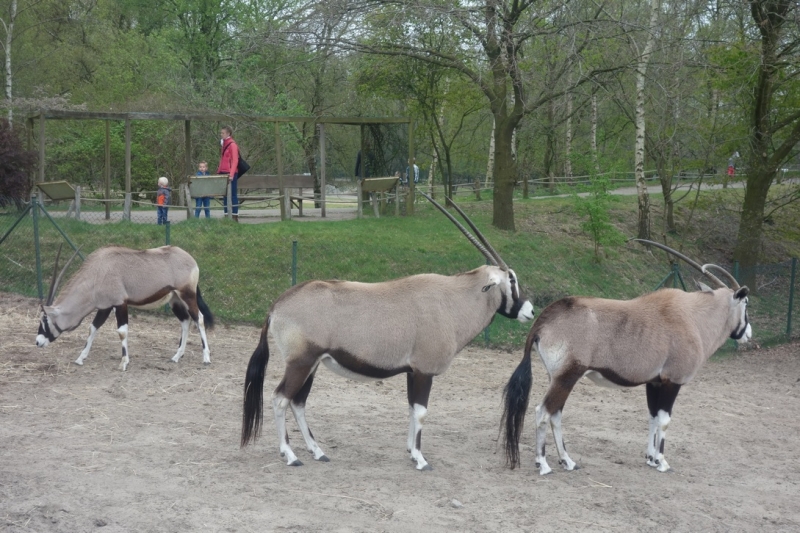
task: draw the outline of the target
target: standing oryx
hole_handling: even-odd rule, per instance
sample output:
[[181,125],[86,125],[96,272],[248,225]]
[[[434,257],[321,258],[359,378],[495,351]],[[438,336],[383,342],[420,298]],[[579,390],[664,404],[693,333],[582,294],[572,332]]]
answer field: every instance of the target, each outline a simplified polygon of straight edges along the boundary
[[196,323],[201,336],[204,363],[210,363],[210,354],[205,328],[213,328],[213,316],[201,296],[198,284],[199,269],[193,257],[179,247],[169,246],[145,250],[136,250],[109,245],[91,253],[57,299],[53,302],[61,278],[78,251],[72,257],[58,275],[58,254],[56,258],[53,281],[45,304],[36,341],[37,346],[43,347],[52,342],[63,332],[76,329],[85,317],[93,311],[98,311],[90,327],[90,334],[85,347],[75,363],[81,366],[88,354],[97,331],[114,309],[118,331],[122,344],[121,370],[125,371],[129,362],[128,347],[128,308],[153,309],[168,303],[183,326],[178,351],[171,360],[177,363],[185,352],[191,318]]
[[523,296],[516,276],[461,210],[456,208],[478,237],[480,242],[440,205],[428,197],[493,264],[452,276],[424,274],[378,283],[363,283],[348,281],[309,281],[289,289],[272,304],[261,333],[260,341],[249,362],[244,386],[242,447],[255,439],[260,432],[264,378],[269,357],[268,332],[272,335],[285,363],[284,377],[275,390],[272,401],[281,454],[290,466],[302,465],[290,447],[285,426],[286,407],[291,407],[308,449],[317,461],[329,461],[314,439],[305,419],[304,409],[319,363],[345,378],[362,380],[383,379],[402,373],[407,375],[409,418],[407,448],[418,470],[431,470],[421,452],[421,434],[433,378],[447,370],[455,355],[490,323],[496,313],[525,322],[533,318],[533,305]]
[[[568,471],[577,466],[567,453],[561,430],[562,410],[571,391],[581,377],[587,377],[597,385],[627,387],[645,384],[650,423],[646,455],[648,464],[665,473],[670,467],[664,458],[665,432],[669,423],[674,402],[681,387],[692,379],[705,361],[730,337],[743,344],[751,338],[751,330],[746,309],[748,288],[740,287],[732,275],[715,265],[701,266],[678,252],[654,242],[636,239],[667,251],[699,270],[718,287],[713,289],[699,282],[700,291],[689,293],[675,289],[664,289],[627,301],[582,297],[568,297],[552,303],[541,314],[528,335],[523,358],[505,388],[503,423],[505,427],[505,450],[508,463],[513,469],[519,462],[519,443],[531,386],[531,350],[536,349],[551,380],[543,401],[536,408],[536,463],[542,475],[552,472],[545,459],[546,423],[551,425],[560,463]],[[719,271],[735,288],[729,288],[708,270]]]

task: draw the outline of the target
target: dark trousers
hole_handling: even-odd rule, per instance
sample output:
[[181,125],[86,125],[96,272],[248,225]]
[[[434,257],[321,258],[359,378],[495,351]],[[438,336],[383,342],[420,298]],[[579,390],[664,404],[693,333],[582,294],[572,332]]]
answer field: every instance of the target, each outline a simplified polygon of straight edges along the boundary
[[210,219],[210,197],[199,197],[195,199],[196,202],[195,217],[198,218],[200,217],[201,207],[203,207],[205,212],[205,217]]
[[[236,173],[231,183],[231,192],[232,210],[232,214],[238,214],[239,208],[238,193],[237,189],[238,183],[238,173]],[[228,212],[228,199],[227,195],[224,199],[224,213],[227,214]]]
[[161,225],[167,223],[168,217],[168,207],[164,206],[158,206],[157,209],[158,221],[158,225]]

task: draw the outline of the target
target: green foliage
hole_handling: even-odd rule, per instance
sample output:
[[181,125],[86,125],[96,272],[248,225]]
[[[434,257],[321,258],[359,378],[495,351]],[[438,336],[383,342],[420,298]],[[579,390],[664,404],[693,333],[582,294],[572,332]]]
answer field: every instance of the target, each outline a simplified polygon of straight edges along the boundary
[[611,222],[609,211],[611,196],[609,192],[610,183],[607,175],[599,176],[593,175],[587,192],[584,197],[577,193],[573,195],[576,213],[582,217],[581,228],[590,235],[594,244],[594,256],[596,261],[601,261],[600,246],[615,246],[625,242],[624,236]]

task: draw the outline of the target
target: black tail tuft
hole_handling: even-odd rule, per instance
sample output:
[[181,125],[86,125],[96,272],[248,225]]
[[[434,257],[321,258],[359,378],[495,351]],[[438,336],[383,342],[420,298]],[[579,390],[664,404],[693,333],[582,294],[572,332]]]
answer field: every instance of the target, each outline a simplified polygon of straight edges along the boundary
[[212,330],[214,326],[214,318],[212,313],[208,306],[202,297],[199,284],[196,289],[197,301],[198,307],[203,316],[204,326],[207,330]]
[[243,411],[241,442],[241,447],[246,446],[251,440],[255,442],[260,432],[263,413],[263,391],[264,379],[269,358],[269,350],[267,337],[269,324],[269,315],[262,330],[260,341],[251,358],[246,373],[244,388]]
[[504,390],[503,398],[504,404],[501,427],[505,427],[504,445],[507,464],[513,469],[520,464],[519,444],[521,436],[528,404],[532,382],[531,355],[532,338],[528,337],[523,358],[513,373]]

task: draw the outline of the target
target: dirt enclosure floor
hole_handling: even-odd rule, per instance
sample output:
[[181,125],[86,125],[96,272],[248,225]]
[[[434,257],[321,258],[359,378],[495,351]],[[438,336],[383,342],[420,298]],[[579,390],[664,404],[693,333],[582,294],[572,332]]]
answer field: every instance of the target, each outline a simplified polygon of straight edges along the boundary
[[[177,321],[143,313],[131,318],[129,346],[132,360],[127,372],[119,372],[120,345],[112,323],[101,329],[83,368],[73,364],[84,344],[89,322],[42,350],[33,346],[38,322],[36,301],[0,294],[0,530],[14,532],[135,532],[391,531],[419,533],[433,531],[800,531],[800,400],[800,345],[750,351],[709,363],[679,395],[667,437],[666,456],[674,471],[663,475],[645,465],[644,454],[648,428],[644,389],[608,390],[581,381],[568,401],[563,420],[567,445],[581,469],[570,473],[559,469],[549,434],[547,452],[553,474],[540,478],[533,462],[531,416],[525,430],[522,469],[506,469],[497,441],[502,389],[522,354],[471,348],[458,355],[449,371],[435,380],[423,437],[423,452],[435,470],[417,473],[406,453],[407,408],[403,376],[379,382],[355,383],[320,369],[307,405],[308,422],[331,463],[313,462],[292,419],[288,424],[292,446],[305,465],[287,468],[278,454],[271,411],[265,413],[263,437],[247,448],[239,449],[242,387],[246,365],[257,342],[258,328],[220,325],[210,334],[212,365],[203,367],[198,335],[192,330],[188,351],[179,365],[170,362],[180,329]],[[275,355],[268,369],[266,398],[279,380],[283,362]],[[533,404],[541,397],[547,377],[536,360]]]

